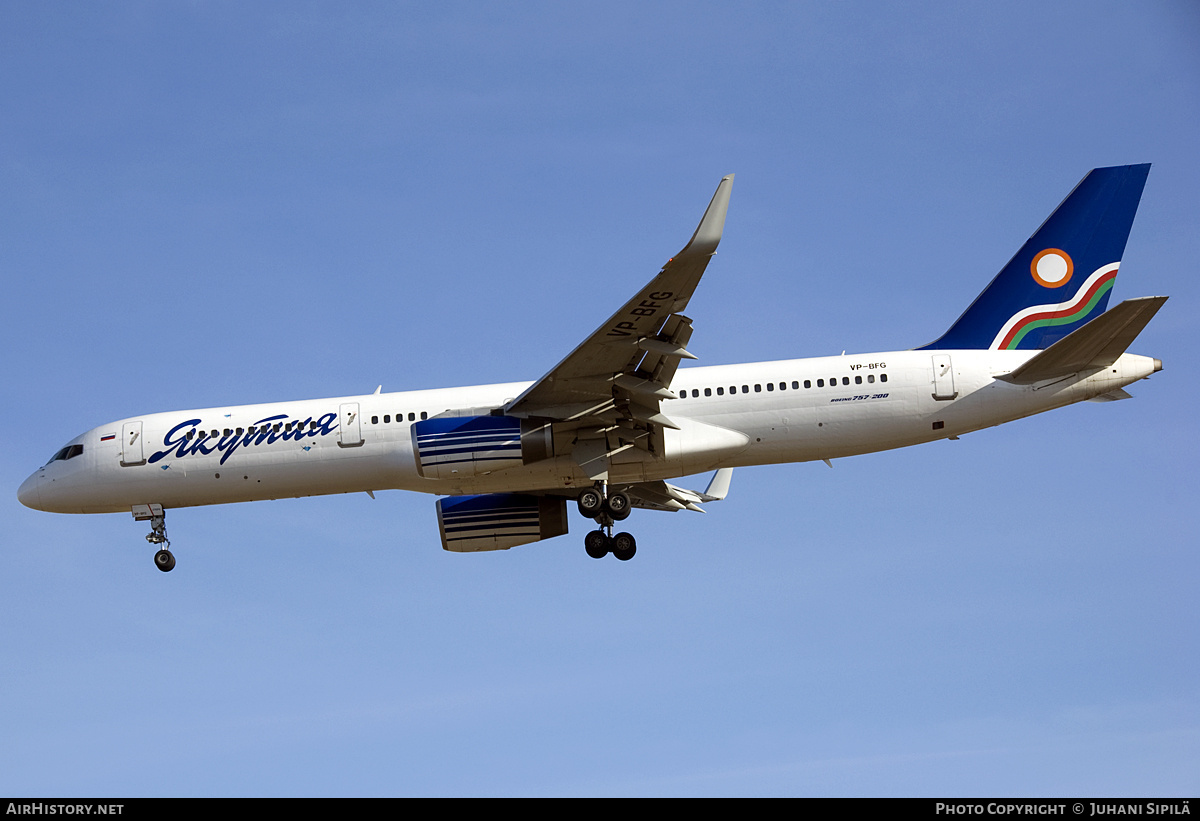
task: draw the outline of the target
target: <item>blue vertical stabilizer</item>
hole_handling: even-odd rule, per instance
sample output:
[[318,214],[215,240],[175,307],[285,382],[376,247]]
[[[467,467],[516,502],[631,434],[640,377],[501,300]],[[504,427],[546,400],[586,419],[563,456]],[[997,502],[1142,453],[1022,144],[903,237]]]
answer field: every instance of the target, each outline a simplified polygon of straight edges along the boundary
[[919,349],[1044,349],[1105,311],[1149,170],[1149,163],[1094,169],[1083,179],[941,338]]

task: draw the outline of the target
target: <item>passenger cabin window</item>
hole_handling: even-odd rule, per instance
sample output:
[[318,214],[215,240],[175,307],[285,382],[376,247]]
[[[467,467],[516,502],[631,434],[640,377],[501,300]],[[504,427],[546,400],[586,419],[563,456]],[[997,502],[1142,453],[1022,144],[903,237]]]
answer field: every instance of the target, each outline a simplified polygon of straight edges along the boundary
[[723,387],[719,387],[715,390],[717,390],[717,395],[719,396],[724,395],[725,391]]

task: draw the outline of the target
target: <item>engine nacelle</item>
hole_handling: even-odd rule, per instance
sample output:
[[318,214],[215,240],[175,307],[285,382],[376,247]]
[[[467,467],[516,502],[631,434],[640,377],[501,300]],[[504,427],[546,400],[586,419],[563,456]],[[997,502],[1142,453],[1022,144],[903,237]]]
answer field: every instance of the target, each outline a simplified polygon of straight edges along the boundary
[[518,494],[489,494],[481,495],[441,498],[437,503],[438,521],[444,550],[455,552],[474,552],[500,550],[565,534],[568,529],[566,500],[560,497],[541,497]]
[[410,428],[418,473],[426,479],[452,479],[481,475],[543,460],[553,455],[553,442],[550,425],[501,415],[480,416],[441,416],[417,422]]

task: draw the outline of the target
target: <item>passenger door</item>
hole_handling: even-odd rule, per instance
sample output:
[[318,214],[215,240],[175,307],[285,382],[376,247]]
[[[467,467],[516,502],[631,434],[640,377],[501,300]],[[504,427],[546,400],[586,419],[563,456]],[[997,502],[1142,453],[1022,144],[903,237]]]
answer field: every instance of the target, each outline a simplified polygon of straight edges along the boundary
[[359,403],[348,403],[340,405],[339,418],[339,445],[343,447],[350,447],[362,445],[363,441],[361,433],[359,407]]
[[120,465],[125,466],[141,465],[145,463],[144,451],[142,441],[142,420],[124,422],[122,430],[122,448],[120,456]]
[[934,355],[932,359],[933,375],[933,399],[938,400],[951,400],[958,396],[954,383],[954,377],[951,359],[950,355]]

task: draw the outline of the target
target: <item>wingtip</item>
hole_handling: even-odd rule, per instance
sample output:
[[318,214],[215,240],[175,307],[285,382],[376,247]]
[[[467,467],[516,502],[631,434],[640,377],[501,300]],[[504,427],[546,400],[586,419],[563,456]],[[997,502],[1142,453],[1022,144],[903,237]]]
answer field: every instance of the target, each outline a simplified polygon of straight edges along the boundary
[[717,470],[703,494],[705,501],[720,501],[727,497],[730,487],[733,469],[731,468],[722,468]]
[[716,249],[721,239],[729,203],[733,173],[723,177],[701,221],[687,246],[675,258],[691,253],[712,255]]

